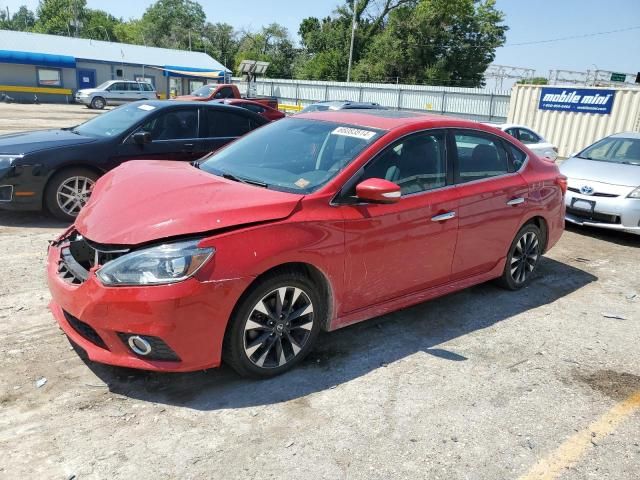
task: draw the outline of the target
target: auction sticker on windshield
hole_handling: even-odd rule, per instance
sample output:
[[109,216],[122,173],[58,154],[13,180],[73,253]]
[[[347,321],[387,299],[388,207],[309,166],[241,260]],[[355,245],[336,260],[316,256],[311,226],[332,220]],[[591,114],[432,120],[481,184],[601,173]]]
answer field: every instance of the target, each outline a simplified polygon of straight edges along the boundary
[[334,135],[339,135],[352,137],[366,140],[370,140],[374,135],[375,137],[376,132],[366,130],[347,127],[339,127],[331,132]]
[[147,111],[151,111],[155,109],[157,107],[150,105],[144,104],[139,106],[138,105],[138,109],[144,110]]

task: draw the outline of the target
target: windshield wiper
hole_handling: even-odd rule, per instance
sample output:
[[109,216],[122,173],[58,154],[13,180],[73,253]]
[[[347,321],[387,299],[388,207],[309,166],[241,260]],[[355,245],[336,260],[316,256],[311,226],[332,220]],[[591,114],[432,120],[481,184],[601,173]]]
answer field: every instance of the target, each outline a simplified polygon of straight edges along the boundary
[[265,188],[268,188],[268,184],[254,180],[240,177],[224,172],[226,173],[221,173],[220,177],[221,176],[226,179],[246,184],[248,184]]

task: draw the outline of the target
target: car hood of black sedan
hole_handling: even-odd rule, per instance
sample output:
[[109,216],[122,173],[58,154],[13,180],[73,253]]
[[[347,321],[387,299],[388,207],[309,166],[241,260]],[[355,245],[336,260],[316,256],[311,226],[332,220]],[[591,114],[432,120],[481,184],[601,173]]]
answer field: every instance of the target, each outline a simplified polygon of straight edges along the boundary
[[0,135],[0,154],[9,154],[24,155],[43,150],[89,143],[99,140],[94,137],[89,137],[74,133],[69,130],[58,129],[60,130],[48,130]]

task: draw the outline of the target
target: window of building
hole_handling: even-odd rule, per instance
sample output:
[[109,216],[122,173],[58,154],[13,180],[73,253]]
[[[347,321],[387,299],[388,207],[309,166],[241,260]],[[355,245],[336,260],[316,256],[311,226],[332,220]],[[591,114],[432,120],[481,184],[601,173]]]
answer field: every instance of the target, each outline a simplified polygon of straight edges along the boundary
[[62,86],[62,72],[60,69],[44,68],[37,68],[37,80],[39,86],[53,86],[58,87]]

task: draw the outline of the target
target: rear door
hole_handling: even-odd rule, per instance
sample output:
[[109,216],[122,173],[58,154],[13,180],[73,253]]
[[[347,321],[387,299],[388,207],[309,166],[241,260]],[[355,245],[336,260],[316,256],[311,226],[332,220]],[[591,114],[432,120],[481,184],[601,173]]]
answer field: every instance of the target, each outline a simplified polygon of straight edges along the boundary
[[251,114],[244,115],[242,110],[234,110],[229,108],[210,106],[204,106],[204,128],[203,135],[205,142],[204,148],[208,151],[214,151],[232,141],[242,136],[261,125],[263,123],[257,123]]
[[521,223],[526,208],[528,195],[528,186],[522,177],[516,171],[522,165],[515,165],[510,151],[511,145],[499,137],[481,131],[464,129],[450,131],[449,146],[454,158],[454,180],[459,201],[458,214],[459,222],[458,233],[452,271],[452,281],[487,272],[494,268],[507,253],[509,247]]
[[140,145],[133,142],[132,135],[128,136],[118,148],[117,163],[135,159],[147,159],[191,161],[202,156],[203,140],[199,136],[199,108],[195,106],[176,108],[178,109],[165,109],[149,119],[133,132],[148,132],[152,139],[151,143]]
[[[447,166],[446,132],[441,130],[410,135],[395,142],[374,158],[348,185],[338,200],[345,220],[345,282],[349,287],[343,300],[341,313],[347,313],[435,286],[445,284],[449,280],[457,232],[457,201]],[[395,204],[356,203],[351,205],[344,203],[355,194],[355,184],[369,178],[384,178],[401,186],[402,198]]]

